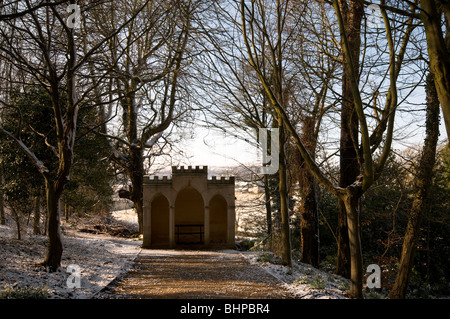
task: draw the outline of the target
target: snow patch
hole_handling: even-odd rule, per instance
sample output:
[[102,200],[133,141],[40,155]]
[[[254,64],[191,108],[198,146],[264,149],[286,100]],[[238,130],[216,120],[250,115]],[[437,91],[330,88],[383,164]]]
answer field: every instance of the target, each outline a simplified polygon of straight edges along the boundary
[[[350,284],[349,280],[340,276],[322,271],[309,265],[293,261],[291,267],[284,266],[280,264],[273,263],[261,260],[261,253],[247,251],[239,253],[253,265],[260,267],[283,283],[283,286],[292,293],[295,298],[308,299],[348,299],[346,291]],[[269,254],[269,258],[272,253],[263,252],[262,254]]]
[[[44,260],[47,244],[47,237],[28,235],[21,240],[15,239],[15,233],[13,225],[0,225],[0,232],[0,285],[0,290],[7,288],[46,287],[49,292],[49,299],[86,299],[91,298],[113,280],[130,269],[141,250],[141,241],[135,239],[121,238],[98,234],[81,233],[72,228],[67,224],[63,224],[63,244],[64,248],[60,270],[50,274],[39,264]],[[67,281],[75,277],[69,277],[77,274],[67,271],[69,265],[76,265],[79,270],[80,288],[69,288]]]

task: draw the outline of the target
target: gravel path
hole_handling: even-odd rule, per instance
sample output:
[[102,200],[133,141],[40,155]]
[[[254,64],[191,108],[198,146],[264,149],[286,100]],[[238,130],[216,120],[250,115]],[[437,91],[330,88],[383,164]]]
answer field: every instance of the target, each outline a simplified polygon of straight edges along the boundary
[[276,299],[285,298],[293,298],[292,294],[287,291],[277,279],[258,266],[252,265],[236,251],[231,250],[219,251],[167,250],[142,250],[133,267],[124,277],[112,283],[95,297],[100,298],[137,298],[156,299],[160,298],[177,299],[233,298],[238,299],[252,298],[261,299],[272,298]]

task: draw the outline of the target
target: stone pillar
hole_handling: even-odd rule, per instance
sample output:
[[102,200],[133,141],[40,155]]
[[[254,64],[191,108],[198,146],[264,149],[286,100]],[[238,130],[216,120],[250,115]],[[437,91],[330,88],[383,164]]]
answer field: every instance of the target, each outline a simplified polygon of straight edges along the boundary
[[204,209],[204,243],[205,245],[209,245],[210,243],[210,211],[209,206],[205,206]]
[[170,248],[176,247],[175,246],[175,207],[172,205],[170,205],[169,212],[169,244]]
[[148,249],[151,245],[151,203],[147,201],[144,201],[143,214],[143,247]]

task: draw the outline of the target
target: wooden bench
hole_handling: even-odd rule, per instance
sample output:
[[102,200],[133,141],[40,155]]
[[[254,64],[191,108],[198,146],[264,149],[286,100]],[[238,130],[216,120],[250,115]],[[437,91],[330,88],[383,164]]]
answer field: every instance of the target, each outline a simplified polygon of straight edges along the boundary
[[[204,225],[202,224],[179,224],[175,225],[176,229],[175,234],[177,237],[177,244],[180,244],[180,235],[199,235],[200,240],[198,241],[200,242],[192,242],[195,243],[203,243],[204,231]],[[185,243],[192,243],[190,242],[182,242]],[[191,228],[192,230],[188,229]],[[187,231],[182,231],[185,230]]]

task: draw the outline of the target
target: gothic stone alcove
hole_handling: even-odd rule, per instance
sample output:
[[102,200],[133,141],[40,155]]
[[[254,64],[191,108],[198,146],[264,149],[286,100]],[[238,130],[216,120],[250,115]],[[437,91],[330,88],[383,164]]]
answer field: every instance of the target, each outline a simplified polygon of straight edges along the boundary
[[174,166],[172,170],[172,178],[155,176],[151,178],[147,176],[144,180],[144,234],[143,248],[169,247],[173,248],[191,246],[221,246],[235,248],[235,196],[234,191],[235,185],[234,176],[228,179],[213,177],[208,180],[207,166],[183,167],[178,168]]

